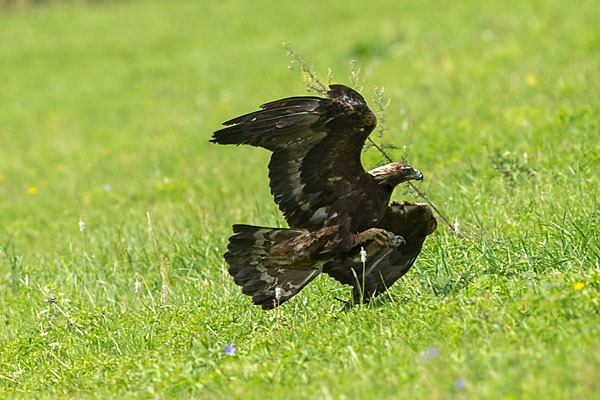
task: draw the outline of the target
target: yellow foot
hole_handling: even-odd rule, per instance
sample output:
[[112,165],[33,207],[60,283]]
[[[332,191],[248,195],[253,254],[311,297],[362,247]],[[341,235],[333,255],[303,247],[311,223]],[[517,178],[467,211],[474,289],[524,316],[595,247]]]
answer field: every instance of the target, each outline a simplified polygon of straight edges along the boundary
[[378,228],[372,228],[362,233],[361,232],[362,238],[361,242],[368,240],[373,240],[381,246],[386,247],[391,247],[395,248],[406,243],[403,237],[395,234],[384,229]]

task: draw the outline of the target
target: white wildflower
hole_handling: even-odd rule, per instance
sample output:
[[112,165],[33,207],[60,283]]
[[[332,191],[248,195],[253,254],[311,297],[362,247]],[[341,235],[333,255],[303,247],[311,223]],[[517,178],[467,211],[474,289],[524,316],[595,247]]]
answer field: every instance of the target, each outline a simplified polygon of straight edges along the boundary
[[106,184],[105,186],[104,184],[104,190],[107,192],[111,192],[112,190],[112,186],[110,184]]
[[279,301],[281,297],[281,289],[280,287],[276,287],[275,290],[275,297],[277,301]]
[[454,230],[457,234],[459,231],[460,225],[458,221],[458,219],[456,219],[454,225],[453,224]]
[[163,284],[162,287],[162,301],[165,302],[166,302],[168,294],[168,288],[166,284]]
[[80,220],[79,223],[79,228],[81,232],[83,232],[85,228],[85,222],[84,222]]
[[135,285],[135,293],[139,293],[141,290],[141,282],[140,282],[136,280]]
[[360,257],[361,261],[363,264],[366,263],[367,259],[367,253],[366,251],[362,246],[360,252]]

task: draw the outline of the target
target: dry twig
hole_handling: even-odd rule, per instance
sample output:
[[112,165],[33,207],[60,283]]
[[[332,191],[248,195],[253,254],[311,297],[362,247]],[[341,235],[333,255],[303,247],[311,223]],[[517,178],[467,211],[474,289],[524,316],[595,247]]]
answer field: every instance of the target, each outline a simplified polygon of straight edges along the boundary
[[36,284],[38,288],[44,296],[45,296],[48,303],[54,305],[55,308],[64,316],[67,321],[67,324],[75,329],[76,332],[83,336],[84,334],[74,323],[70,317],[68,315],[58,304],[58,303],[54,297],[49,296],[47,292],[36,282]]
[[[292,64],[297,63],[303,74],[305,84],[308,92],[315,92],[325,96],[327,93],[327,86],[320,81],[313,69],[300,57],[292,50],[291,45],[287,42],[283,43],[288,55],[292,58]],[[388,162],[393,162],[384,149],[384,147],[395,148],[392,146],[383,144],[383,134],[385,130],[385,109],[390,105],[390,100],[384,103],[383,96],[384,90],[374,87],[376,111],[379,122],[378,135],[381,140],[380,146],[370,137],[368,137],[368,142],[365,146],[376,148]],[[463,237],[449,221],[427,197],[424,193],[419,190],[412,182],[407,182],[408,186],[432,208],[456,236]],[[353,60],[351,63],[351,85],[359,92],[362,87],[362,81],[360,77],[360,70],[357,65],[357,62]],[[328,71],[328,81],[327,85],[331,82],[331,68]],[[293,64],[288,69],[294,70]],[[404,155],[406,155],[406,146]]]
[[288,56],[292,59],[291,64],[288,68],[293,71],[295,62],[300,68],[302,72],[305,85],[308,91],[317,93],[325,97],[327,93],[327,87],[331,81],[332,76],[331,69],[329,69],[327,86],[326,85],[321,82],[313,71],[313,68],[306,63],[306,61],[300,57],[292,50],[290,45],[288,42],[284,42],[283,45],[287,52]]
[[153,228],[151,218],[149,212],[146,212],[149,226],[149,230],[155,247],[156,253],[160,263],[161,269],[161,274],[163,279],[163,283],[162,287],[163,287],[162,297],[163,301],[166,300],[166,293],[173,293],[170,285],[168,276],[164,261],[160,253],[159,249]]

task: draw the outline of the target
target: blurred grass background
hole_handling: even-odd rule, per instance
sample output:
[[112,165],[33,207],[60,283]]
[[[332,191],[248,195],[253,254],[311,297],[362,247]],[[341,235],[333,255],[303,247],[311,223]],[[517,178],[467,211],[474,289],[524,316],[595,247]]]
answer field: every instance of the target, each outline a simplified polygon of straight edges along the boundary
[[[598,314],[600,213],[598,208],[600,55],[600,12],[595,1],[393,2],[173,2],[151,1],[5,3],[0,9],[0,305],[0,387],[4,395],[119,397],[250,397],[531,398],[599,397],[596,373],[600,368]],[[278,311],[269,313],[253,308],[227,274],[222,258],[232,223],[278,226],[285,223],[268,192],[267,152],[251,148],[218,147],[207,142],[220,123],[273,99],[304,93],[302,78],[292,71],[281,42],[287,41],[324,76],[331,66],[335,82],[348,83],[350,60],[357,59],[366,79],[363,93],[370,102],[372,86],[383,86],[392,103],[386,112],[387,142],[407,147],[408,162],[426,174],[421,188],[473,240],[458,240],[442,225],[428,241],[412,272],[378,303],[342,314],[334,296],[348,296],[348,290],[323,277]],[[165,259],[174,292],[161,302],[160,264],[147,228],[146,211],[151,214],[161,258]],[[232,342],[239,348],[236,357],[224,357],[222,346]],[[53,299],[84,334],[77,333],[49,298]],[[362,157],[366,166],[380,159],[372,149]],[[393,198],[417,200],[399,188]],[[143,282],[143,292],[135,293],[134,282]]]

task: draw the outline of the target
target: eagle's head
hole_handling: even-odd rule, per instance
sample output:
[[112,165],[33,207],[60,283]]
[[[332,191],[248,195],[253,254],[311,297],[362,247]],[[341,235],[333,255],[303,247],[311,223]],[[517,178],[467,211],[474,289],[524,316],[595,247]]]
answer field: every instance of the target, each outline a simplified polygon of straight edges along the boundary
[[369,172],[376,180],[383,184],[391,186],[392,188],[401,183],[412,180],[423,180],[423,174],[419,171],[405,164],[398,162],[393,162],[374,169]]

